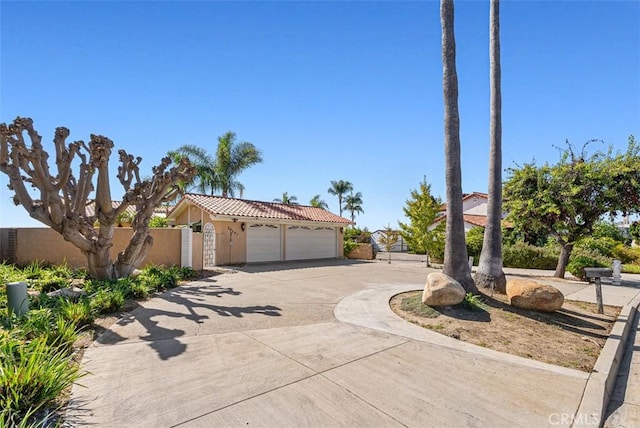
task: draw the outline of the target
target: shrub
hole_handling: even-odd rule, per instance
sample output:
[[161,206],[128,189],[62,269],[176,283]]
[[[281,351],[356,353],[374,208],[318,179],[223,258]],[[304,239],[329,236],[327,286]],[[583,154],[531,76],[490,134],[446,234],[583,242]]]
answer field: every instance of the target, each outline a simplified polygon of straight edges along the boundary
[[154,228],[165,228],[169,226],[169,221],[166,217],[158,216],[154,216],[150,219],[149,223],[149,227]]
[[350,240],[344,240],[343,243],[344,256],[348,256],[351,251],[358,247],[358,243],[354,241]]
[[611,258],[613,255],[613,249],[620,243],[615,240],[609,237],[593,238],[595,237],[588,237],[582,239],[575,244],[574,251],[582,249],[586,249],[597,253],[605,257]]
[[25,341],[13,334],[0,332],[0,386],[0,404],[3,410],[0,414],[0,426],[10,426],[23,425],[25,419],[44,408],[55,408],[59,406],[58,399],[59,395],[81,377],[78,365],[72,363],[71,356],[65,347],[59,346],[51,346],[44,337],[38,337],[31,340]]
[[125,296],[123,289],[117,288],[112,289],[106,288],[100,288],[96,293],[90,296],[90,305],[94,314],[101,314],[114,312],[121,308],[124,304]]
[[371,243],[371,233],[367,230],[362,230],[358,228],[353,227],[349,227],[344,229],[344,236],[345,240],[350,240],[354,241],[358,243]]
[[483,246],[484,232],[484,228],[480,227],[472,227],[467,233],[465,237],[468,256],[473,256],[477,264],[478,259],[480,255]]
[[622,272],[625,273],[640,274],[640,265],[632,264],[628,264],[624,265],[624,263],[622,267]]
[[559,253],[557,248],[548,246],[544,247],[538,247],[519,241],[514,244],[503,248],[503,263],[505,267],[525,268],[534,269],[546,269],[544,270],[554,269],[557,265]]
[[610,265],[603,262],[596,257],[591,257],[584,255],[579,255],[572,258],[567,266],[567,270],[573,275],[577,277],[582,280],[586,279],[584,268],[589,267],[607,267]]
[[612,258],[620,260],[624,264],[633,263],[640,264],[640,248],[632,248],[622,244],[618,244],[613,248],[612,253]]
[[77,326],[82,326],[91,324],[94,320],[89,299],[86,297],[81,299],[77,302],[73,302],[69,300],[62,298],[57,299],[58,308],[57,309],[60,316],[68,322]]

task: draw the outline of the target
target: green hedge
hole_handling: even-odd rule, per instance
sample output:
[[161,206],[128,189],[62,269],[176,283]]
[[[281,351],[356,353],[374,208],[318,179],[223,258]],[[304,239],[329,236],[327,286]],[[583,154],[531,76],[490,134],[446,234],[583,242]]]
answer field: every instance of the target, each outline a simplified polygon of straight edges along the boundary
[[503,249],[503,263],[505,267],[552,270],[556,268],[558,260],[559,252],[556,248],[548,247],[538,247],[522,242],[517,242],[511,246],[505,246]]

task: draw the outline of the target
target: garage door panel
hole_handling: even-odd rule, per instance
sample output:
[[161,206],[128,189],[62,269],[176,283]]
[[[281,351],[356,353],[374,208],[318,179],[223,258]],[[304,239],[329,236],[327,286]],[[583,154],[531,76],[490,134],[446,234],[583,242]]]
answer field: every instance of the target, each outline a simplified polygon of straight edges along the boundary
[[334,228],[320,227],[294,226],[288,226],[286,233],[286,260],[293,260],[315,259],[328,258],[333,258],[337,257],[336,239],[336,232]]
[[281,236],[280,229],[277,225],[259,224],[252,224],[247,229],[247,262],[256,262],[279,261],[281,258]]

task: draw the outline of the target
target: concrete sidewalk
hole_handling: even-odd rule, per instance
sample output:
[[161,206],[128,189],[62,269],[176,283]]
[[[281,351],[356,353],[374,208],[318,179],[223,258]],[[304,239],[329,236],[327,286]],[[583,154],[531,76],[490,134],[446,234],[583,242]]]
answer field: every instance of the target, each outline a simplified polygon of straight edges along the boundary
[[[117,323],[86,350],[82,367],[89,372],[73,389],[69,415],[71,424],[120,427],[223,426],[364,426],[477,427],[558,426],[579,407],[589,374],[491,351],[453,340],[397,319],[389,309],[388,298],[400,290],[422,288],[429,270],[416,262],[375,262],[337,261],[316,264],[307,262],[250,266],[174,289],[150,300]],[[588,294],[588,284],[567,283],[565,292]],[[627,295],[604,287],[605,305]]]

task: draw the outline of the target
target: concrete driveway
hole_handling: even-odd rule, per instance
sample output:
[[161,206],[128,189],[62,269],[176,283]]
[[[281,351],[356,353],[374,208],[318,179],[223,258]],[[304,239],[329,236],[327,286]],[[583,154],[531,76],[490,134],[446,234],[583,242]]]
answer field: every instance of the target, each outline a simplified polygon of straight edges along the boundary
[[[564,426],[579,406],[588,374],[491,351],[446,338],[401,321],[388,311],[388,297],[401,290],[421,289],[430,270],[416,261],[381,262],[331,261],[318,263],[307,262],[250,266],[185,285],[148,301],[122,319],[86,350],[82,364],[87,373],[73,389],[69,416],[71,424],[79,426],[192,427],[262,426],[267,427],[334,426],[499,427],[534,426]],[[577,293],[586,287],[574,284]]]

